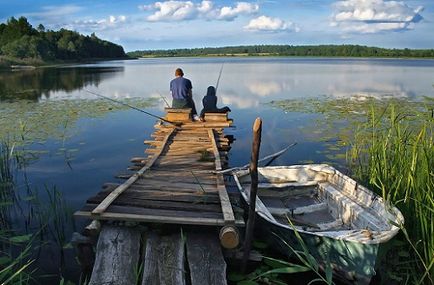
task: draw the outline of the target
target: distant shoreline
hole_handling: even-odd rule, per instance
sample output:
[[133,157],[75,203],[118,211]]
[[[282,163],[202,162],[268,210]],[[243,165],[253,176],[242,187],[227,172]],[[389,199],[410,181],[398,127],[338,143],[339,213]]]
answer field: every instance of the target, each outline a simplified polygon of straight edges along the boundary
[[189,55],[191,56],[183,55],[178,56],[164,55],[154,55],[137,57],[128,59],[147,59],[170,58],[225,58],[223,57],[232,58],[270,58],[274,57],[279,58],[322,58],[327,59],[325,58],[340,59],[391,59],[389,60],[397,59],[401,59],[424,60],[429,59],[434,60],[434,56],[432,57],[392,57],[370,56],[371,57],[363,56],[306,56],[302,55],[298,56],[290,55],[249,55],[227,54],[223,54],[219,55]]
[[83,64],[97,62],[105,61],[124,60],[130,60],[137,59],[132,57],[110,58],[93,58],[78,60],[62,60],[46,61],[30,59],[20,59],[0,56],[0,70],[4,71],[7,70],[30,70],[38,68],[44,68],[64,66],[72,65],[77,64]]
[[128,52],[127,55],[132,57],[145,58],[174,57],[268,57],[331,57],[354,58],[415,58],[430,59],[434,58],[434,49],[391,49],[354,45],[328,45],[306,46],[278,45],[253,45],[249,46],[238,46],[216,47],[211,48],[207,47],[202,48],[180,49],[154,50],[139,50]]

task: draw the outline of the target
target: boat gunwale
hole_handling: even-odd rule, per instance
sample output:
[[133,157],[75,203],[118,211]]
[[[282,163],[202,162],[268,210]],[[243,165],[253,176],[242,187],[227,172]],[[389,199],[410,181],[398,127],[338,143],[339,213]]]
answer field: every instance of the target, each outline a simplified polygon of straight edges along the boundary
[[[329,175],[336,175],[346,180],[351,183],[355,183],[363,191],[371,195],[374,195],[375,199],[385,208],[383,209],[395,218],[395,221],[387,220],[383,220],[392,227],[388,230],[374,231],[363,229],[341,230],[332,231],[304,230],[305,227],[286,225],[279,222],[273,217],[259,197],[256,199],[260,201],[259,205],[257,204],[256,212],[265,220],[279,227],[291,230],[296,230],[301,233],[316,236],[326,237],[338,240],[343,240],[352,242],[356,242],[364,244],[379,244],[387,242],[395,236],[401,228],[396,225],[404,224],[404,218],[399,209],[391,205],[381,197],[364,186],[358,184],[355,180],[339,171],[333,167],[326,164],[308,164],[304,165],[276,166],[262,167],[258,167],[259,174],[264,169],[279,170],[303,168],[318,172],[323,172]],[[238,179],[249,174],[249,170],[239,170],[233,172],[234,179],[240,192],[247,203],[249,200],[247,194]],[[356,204],[362,207],[357,200],[351,199],[351,197],[346,196]],[[262,208],[266,208],[266,213]]]

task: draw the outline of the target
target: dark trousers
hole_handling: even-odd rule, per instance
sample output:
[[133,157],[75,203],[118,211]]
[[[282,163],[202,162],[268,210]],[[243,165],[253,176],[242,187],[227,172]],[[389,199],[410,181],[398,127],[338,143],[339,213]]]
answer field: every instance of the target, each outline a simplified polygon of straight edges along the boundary
[[197,113],[194,101],[193,100],[190,96],[189,98],[185,99],[173,99],[172,102],[172,108],[177,108],[181,109],[186,108],[191,108],[192,110],[192,116],[197,115]]
[[204,118],[205,113],[209,112],[212,113],[226,113],[231,111],[229,107],[225,106],[226,107],[221,108],[203,109],[202,110],[200,114],[200,117]]

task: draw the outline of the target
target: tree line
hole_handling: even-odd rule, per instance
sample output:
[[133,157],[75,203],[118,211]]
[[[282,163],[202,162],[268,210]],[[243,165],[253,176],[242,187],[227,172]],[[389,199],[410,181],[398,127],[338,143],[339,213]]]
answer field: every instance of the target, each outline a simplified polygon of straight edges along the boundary
[[390,49],[357,45],[324,45],[310,46],[278,45],[254,45],[250,46],[234,46],[210,48],[211,47],[187,49],[151,50],[146,50],[129,52],[128,55],[132,57],[160,57],[203,56],[219,56],[236,55],[259,56],[313,56],[336,57],[403,57],[426,58],[434,58],[434,49]]
[[30,59],[40,61],[71,60],[77,60],[95,58],[118,58],[127,57],[122,46],[100,39],[93,33],[89,37],[73,31],[61,28],[59,31],[47,30],[41,23],[35,30],[25,17],[16,18],[12,17],[5,23],[0,23],[0,56],[16,59]]

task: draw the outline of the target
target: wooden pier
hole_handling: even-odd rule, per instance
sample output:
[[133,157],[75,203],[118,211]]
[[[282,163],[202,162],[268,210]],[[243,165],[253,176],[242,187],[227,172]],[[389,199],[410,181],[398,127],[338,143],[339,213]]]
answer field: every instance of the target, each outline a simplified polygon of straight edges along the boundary
[[[226,284],[226,264],[223,258],[220,244],[226,248],[235,248],[239,242],[238,228],[243,226],[242,209],[238,207],[238,194],[228,194],[223,174],[219,173],[227,163],[227,156],[232,140],[224,135],[223,129],[231,126],[232,120],[228,119],[226,114],[206,114],[206,122],[190,122],[188,110],[169,109],[165,120],[179,123],[175,125],[161,121],[156,124],[153,139],[144,142],[151,146],[146,149],[147,157],[132,158],[133,165],[129,168],[135,172],[122,184],[106,183],[98,194],[88,199],[84,207],[74,215],[97,220],[108,220],[113,222],[103,225],[98,241],[95,263],[89,284]],[[175,225],[169,233],[162,233],[152,229],[154,224],[168,224]],[[133,223],[140,226],[133,227],[119,226],[119,222]],[[184,231],[180,225],[185,225]],[[187,261],[188,269],[184,267]]]

